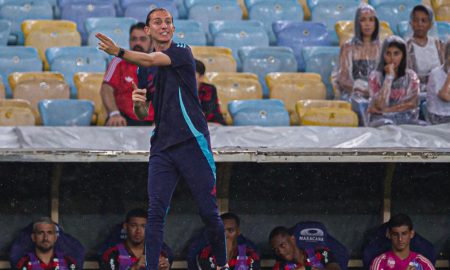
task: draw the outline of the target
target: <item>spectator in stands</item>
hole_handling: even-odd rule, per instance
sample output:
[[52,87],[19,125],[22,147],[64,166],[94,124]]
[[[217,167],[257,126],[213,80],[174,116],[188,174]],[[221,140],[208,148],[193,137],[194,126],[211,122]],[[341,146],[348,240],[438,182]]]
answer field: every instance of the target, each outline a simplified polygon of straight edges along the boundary
[[[135,115],[133,111],[132,94],[132,87],[131,82],[138,83],[137,70],[138,66],[125,61],[118,57],[114,57],[110,63],[105,73],[104,79],[101,90],[101,95],[103,103],[108,114],[106,126],[133,126],[152,125],[153,121],[153,108],[151,104],[149,107],[149,114],[145,119],[139,120]],[[144,32],[145,23],[140,22],[130,27],[130,39],[129,43],[131,51],[150,52],[151,48],[151,38]],[[149,72],[148,77],[149,84],[152,84],[153,79],[153,75]]]
[[427,103],[428,119],[431,124],[450,123],[450,39],[445,46],[445,63],[443,66],[433,69],[429,76],[427,87]]
[[69,270],[67,269],[73,270],[80,267],[76,265],[76,260],[55,249],[55,244],[58,238],[56,225],[49,217],[41,217],[33,223],[33,230],[31,234],[31,239],[35,246],[34,251],[27,254],[20,259],[14,269],[23,270]]
[[[128,269],[132,270],[145,269],[145,256],[144,252],[145,246],[145,230],[147,222],[147,212],[139,208],[128,211],[123,227],[125,229],[127,237],[124,241],[108,249],[103,253],[100,265],[100,269],[105,270],[123,270]],[[160,270],[166,270],[170,269],[170,265],[167,254],[163,251],[161,251],[158,268]]]
[[375,69],[381,45],[379,37],[380,26],[376,13],[373,7],[365,3],[361,3],[356,12],[354,23],[354,37],[341,46],[339,62],[339,68],[336,81],[339,95],[342,100],[350,100],[353,94],[367,99],[369,98],[368,82],[368,76],[371,71]]
[[413,32],[413,36],[407,40],[408,63],[408,68],[413,70],[417,73],[420,80],[420,86],[421,92],[425,92],[429,73],[433,69],[442,65],[444,61],[444,46],[438,37],[429,36],[429,32],[432,28],[434,24],[434,18],[433,11],[425,5],[419,4],[412,9],[410,17],[410,22]]
[[419,80],[417,74],[412,70],[407,68],[406,44],[400,37],[392,36],[386,39],[383,43],[380,59],[377,69],[371,72],[369,76],[369,87],[371,98],[368,110],[370,117],[370,126],[375,127],[392,124],[420,124],[418,119],[419,107]]
[[414,252],[410,250],[410,242],[414,235],[413,225],[411,219],[406,214],[398,214],[393,216],[388,223],[388,229],[387,233],[388,237],[391,241],[391,250],[380,255],[373,260],[370,267],[370,270],[380,270],[384,269],[397,270],[433,270],[435,269],[432,263],[427,258],[420,254]]
[[206,69],[204,63],[196,59],[195,58],[196,66],[196,76],[198,92],[199,97],[203,113],[204,113],[206,118],[208,122],[212,122],[217,123],[222,125],[226,125],[225,121],[221,112],[220,103],[218,99],[216,87],[214,85],[210,84],[204,82],[204,77]]
[[[239,244],[238,242],[240,234],[240,220],[238,216],[232,213],[225,213],[220,216],[224,224],[226,238],[227,256],[230,269],[241,270],[256,270],[260,269],[260,259],[258,253],[250,246],[246,242],[244,238]],[[208,245],[199,253],[198,262],[200,269],[205,270],[216,270],[216,259],[212,251],[212,246]]]
[[287,269],[292,270],[296,269],[301,270],[321,269],[334,270],[340,270],[340,267],[332,251],[324,247],[315,249],[310,251],[304,250],[298,247],[296,243],[295,237],[291,234],[287,228],[280,226],[273,229],[270,234],[269,239],[270,244],[279,259],[274,265],[273,270],[285,270]]

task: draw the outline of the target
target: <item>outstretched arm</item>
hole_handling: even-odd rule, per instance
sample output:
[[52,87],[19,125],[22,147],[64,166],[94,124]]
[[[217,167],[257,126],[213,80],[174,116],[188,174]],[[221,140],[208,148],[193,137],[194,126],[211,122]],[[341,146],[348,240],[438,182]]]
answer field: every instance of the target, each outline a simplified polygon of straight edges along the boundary
[[[129,62],[143,67],[158,66],[167,66],[171,64],[171,60],[166,54],[159,52],[145,53],[127,50],[123,50],[126,52],[120,57]],[[110,55],[118,56],[121,48],[109,37],[101,33],[97,33],[96,36],[99,41],[99,48],[105,52]]]

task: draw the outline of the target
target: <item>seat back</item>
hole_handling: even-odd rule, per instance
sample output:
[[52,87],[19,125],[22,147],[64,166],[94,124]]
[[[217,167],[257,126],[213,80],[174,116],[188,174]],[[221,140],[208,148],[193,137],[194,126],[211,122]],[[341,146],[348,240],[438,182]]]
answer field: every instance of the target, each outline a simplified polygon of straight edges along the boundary
[[[335,23],[335,28],[339,41],[339,45],[341,46],[346,42],[351,39],[354,35],[354,22],[352,21],[339,21]],[[380,30],[379,37],[382,41],[386,38],[394,34],[388,22],[384,21],[380,21]]]
[[236,61],[233,56],[230,48],[221,47],[215,46],[192,46],[191,48],[194,57],[204,63],[207,72],[237,72],[237,66]]
[[61,73],[71,88],[71,98],[77,98],[77,93],[73,78],[74,74],[78,72],[105,72],[107,64],[106,55],[94,47],[87,47],[66,47],[58,48],[60,47],[48,48],[46,51],[46,57],[49,63],[51,71],[55,71]]
[[52,7],[50,3],[46,1],[32,0],[6,0],[0,7],[0,18],[1,18],[11,21],[11,33],[12,39],[11,41],[13,44],[22,45],[24,44],[24,38],[23,33],[21,29],[21,24],[24,20],[31,19],[45,19],[49,20],[53,19],[53,12]]
[[261,126],[289,126],[289,115],[285,108],[283,103],[281,100],[271,99],[263,99],[259,100],[237,100],[231,101],[228,105],[228,109],[233,120],[233,125],[238,126],[256,125]]
[[392,29],[395,35],[399,35],[399,33],[395,27],[402,21],[409,21],[410,17],[410,13],[414,6],[422,2],[419,0],[413,0],[415,1],[408,0],[396,1],[382,2],[375,7],[379,20],[388,22],[391,27],[392,25]]
[[208,82],[216,86],[218,97],[222,105],[222,113],[227,124],[231,124],[232,122],[231,116],[229,115],[228,108],[228,103],[233,100],[261,99],[263,94],[262,93],[262,88],[260,84],[256,75],[251,73],[215,72],[208,72],[206,75]]
[[247,7],[249,8],[249,20],[257,20],[263,22],[266,31],[269,37],[270,44],[276,44],[276,38],[273,32],[272,27],[272,23],[279,20],[303,21],[304,16],[302,7],[298,1],[293,1],[266,0],[262,1],[247,1],[247,3],[254,2],[254,3]]
[[334,98],[333,89],[331,80],[331,76],[333,72],[337,67],[339,63],[339,54],[340,48],[336,46],[335,47],[325,46],[314,46],[310,47],[303,47],[302,52],[303,59],[305,63],[305,71],[311,73],[317,73],[321,75],[322,81],[325,85],[327,89],[327,99]]
[[[392,1],[388,0],[368,0],[369,4],[374,7],[378,7],[380,5],[388,3],[392,3]],[[422,3],[422,1],[414,0],[403,0],[402,2],[413,5],[417,5]]]
[[6,46],[8,43],[9,38],[11,31],[11,22],[6,20],[0,19],[0,46]]
[[265,77],[268,73],[275,72],[297,72],[297,62],[294,54],[291,48],[287,47],[261,47],[242,47],[238,52],[242,65],[242,72],[256,73],[263,88],[263,96],[268,98],[269,92],[265,81]]
[[164,8],[168,10],[171,14],[174,19],[179,19],[179,14],[174,0],[147,0],[143,1],[137,1],[127,6],[124,10],[124,17],[130,17],[134,18],[139,21],[145,22],[147,16],[150,11],[156,8]]
[[130,36],[129,32],[132,25],[138,22],[135,18],[125,17],[102,17],[98,18],[87,18],[85,22],[85,27],[88,37],[87,41],[87,45],[92,46],[98,46],[98,40],[95,36],[96,32],[100,32],[108,36],[115,41],[117,45],[123,48],[129,48],[129,42]]
[[440,6],[436,11],[435,9],[435,15],[436,21],[441,21],[450,22],[450,5],[442,5],[444,6]]
[[38,106],[41,117],[42,122],[44,126],[89,126],[92,118],[94,109],[94,105],[92,101],[86,100],[62,99],[57,99],[53,100],[49,99],[46,99],[39,101]]
[[209,32],[209,23],[213,21],[220,20],[240,21],[242,18],[242,11],[237,1],[233,0],[186,0],[185,3],[186,7],[188,10],[188,19],[194,20],[199,22],[203,26],[203,30],[207,35],[207,40],[208,44],[213,44],[213,40],[212,36]]
[[333,100],[301,100],[296,103],[296,111],[301,125],[328,126],[337,126],[358,127],[358,118],[356,114],[351,110],[351,105],[349,102]]
[[298,117],[295,112],[295,105],[297,101],[305,99],[325,99],[327,91],[319,74],[313,73],[269,73],[266,77],[266,81],[269,88],[269,96],[273,99],[279,99],[283,101],[290,116],[291,120],[291,124],[298,124],[299,122]]
[[175,20],[174,24],[176,28],[173,38],[174,42],[179,42],[187,44],[191,46],[206,46],[207,42],[206,39],[206,35],[201,26],[199,22],[192,20]]
[[35,117],[32,110],[30,102],[25,100],[15,99],[0,99],[0,126],[26,126],[35,125]]
[[61,12],[61,19],[65,20],[74,21],[77,25],[77,31],[81,34],[82,40],[82,44],[86,44],[88,35],[84,23],[87,18],[96,17],[116,17],[116,11],[113,3],[109,2],[101,2],[76,2],[68,3],[62,7]]
[[30,47],[14,46],[7,46],[3,47],[0,47],[0,74],[3,78],[5,86],[6,97],[11,99],[12,95],[11,89],[7,80],[9,75],[14,72],[21,72],[42,71],[43,65],[42,61],[38,54],[38,51],[34,48]]
[[74,75],[74,82],[77,89],[78,97],[80,99],[91,100],[94,104],[94,122],[98,125],[104,125],[107,115],[107,114],[102,101],[100,91],[103,81],[104,73],[79,72]]
[[52,20],[27,20],[22,23],[22,31],[24,32],[25,40],[25,46],[30,46],[36,48],[38,51],[39,55],[44,62],[44,69],[49,71],[49,65],[45,56],[46,48],[54,47],[81,46],[81,38],[79,33],[76,28],[76,24],[74,22],[61,20],[60,21]]
[[297,61],[299,71],[305,71],[305,65],[302,58],[301,52],[303,47],[310,46],[329,46],[330,44],[328,37],[328,32],[324,24],[316,22],[307,22],[285,21],[278,21],[273,23],[273,28],[277,41],[277,46],[285,46],[290,47],[293,51]]

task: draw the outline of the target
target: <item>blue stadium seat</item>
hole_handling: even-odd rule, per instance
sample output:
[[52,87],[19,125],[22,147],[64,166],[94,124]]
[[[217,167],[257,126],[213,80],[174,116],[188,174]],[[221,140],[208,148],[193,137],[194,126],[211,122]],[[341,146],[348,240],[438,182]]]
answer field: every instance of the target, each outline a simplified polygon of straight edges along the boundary
[[45,99],[38,102],[38,107],[42,122],[44,126],[89,126],[91,121],[94,109],[94,105],[92,101],[86,100],[62,99],[48,100],[50,99]]
[[175,0],[176,4],[179,15],[179,19],[187,19],[188,15],[188,12],[185,5],[184,4],[184,0]]
[[228,109],[233,119],[233,125],[238,126],[256,125],[261,126],[289,126],[289,114],[285,108],[284,104],[281,100],[273,99],[264,99],[260,100],[239,100],[233,101],[228,103]]
[[206,39],[206,34],[203,30],[200,23],[196,21],[192,20],[175,20],[174,23],[176,29],[173,38],[174,42],[181,42],[187,44],[191,46],[206,46],[207,42]]
[[13,72],[23,72],[42,71],[43,67],[43,63],[41,59],[38,54],[38,51],[34,48],[30,47],[14,46],[8,46],[6,47],[0,47],[0,74],[3,78],[5,86],[6,96],[8,98],[12,98],[12,94],[11,89],[8,82],[8,75]]
[[412,32],[409,22],[410,21],[402,21],[397,24],[397,31],[396,31],[399,36],[406,40],[407,37],[411,36]]
[[323,82],[327,88],[327,99],[331,99],[334,97],[333,92],[332,84],[330,80],[330,77],[333,71],[339,63],[339,54],[340,48],[336,46],[335,47],[314,46],[310,47],[304,47],[302,50],[302,54],[305,65],[305,71],[313,73],[320,73]]
[[6,20],[0,20],[0,46],[6,46],[8,43],[9,38],[11,31],[11,22],[10,22]]
[[24,45],[24,37],[23,33],[21,29],[21,24],[24,20],[29,19],[53,19],[53,12],[51,4],[48,2],[40,0],[4,0],[3,4],[0,5],[0,18],[2,19],[9,20],[11,23],[10,44]]
[[[392,3],[394,1],[390,0],[368,0],[369,4],[374,7],[378,7],[380,5],[388,3]],[[413,5],[414,6],[422,3],[422,1],[420,0],[403,0],[401,1],[395,1],[397,2],[401,2]]]
[[50,70],[59,72],[64,75],[65,80],[69,85],[71,89],[71,98],[77,98],[77,93],[73,78],[74,74],[78,72],[105,72],[107,63],[106,55],[94,47],[55,47],[46,49],[46,57],[50,65]]
[[280,21],[279,21],[273,23],[272,26],[277,39],[277,46],[286,46],[292,48],[296,57],[299,71],[305,71],[305,65],[302,59],[301,51],[303,47],[310,46],[329,46],[331,45],[328,38],[328,32],[325,25],[323,23],[313,22]]
[[231,48],[233,55],[237,62],[237,67],[240,71],[241,66],[238,54],[238,49],[247,46],[269,46],[269,38],[262,23],[258,21],[249,21],[212,21],[209,28],[214,41],[214,46],[221,46]]
[[84,26],[84,22],[87,18],[96,17],[116,17],[116,11],[113,3],[110,3],[101,1],[99,2],[80,2],[68,3],[61,8],[61,19],[65,20],[69,20],[73,21],[77,23],[77,29],[80,34],[82,38],[82,44],[86,44],[87,40],[87,32]]
[[[279,20],[302,21],[304,16],[302,7],[298,1],[290,1],[268,0],[259,1],[249,6],[247,3],[248,12],[248,16],[250,20],[258,20],[263,22],[265,28],[269,36],[270,44],[276,44],[276,39],[272,29],[272,23]],[[256,2],[254,0],[246,2]]]
[[440,21],[435,23],[437,23],[437,29],[439,37],[443,42],[448,42],[446,41],[450,40],[450,22],[444,22]]
[[86,19],[85,24],[85,28],[88,34],[88,38],[87,45],[92,46],[97,46],[98,40],[95,36],[96,32],[101,32],[106,35],[112,38],[120,47],[125,48],[129,48],[129,32],[130,28],[133,24],[137,23],[137,19],[126,17],[102,17],[100,18],[90,18]]
[[321,22],[325,24],[329,33],[329,38],[331,41],[332,45],[336,46],[339,45],[339,41],[337,35],[335,31],[335,25],[337,21],[345,20],[349,20],[353,21],[358,5],[351,1],[347,2],[339,0],[332,0],[326,1],[319,2],[316,6],[312,7],[311,12],[311,20],[315,22]]
[[[308,7],[310,10],[319,4],[321,4],[329,2],[329,0],[306,0],[306,3]],[[342,0],[339,2],[345,3],[343,2],[353,4],[357,6],[359,5],[361,1],[359,0]]]
[[242,65],[242,72],[256,73],[263,88],[263,97],[268,98],[269,94],[269,90],[265,80],[266,75],[271,72],[297,72],[297,62],[294,54],[291,48],[287,47],[261,47],[242,47],[238,52]]
[[204,31],[207,35],[207,40],[208,44],[212,45],[213,41],[212,35],[208,32],[209,28],[209,23],[212,21],[221,20],[240,21],[242,18],[242,11],[239,5],[236,0],[185,0],[185,4],[188,11],[188,19],[195,20],[201,24]]
[[[129,1],[131,0],[125,0],[130,4],[123,6],[124,10],[124,17],[131,17],[136,19],[139,21],[145,22],[148,14],[150,11],[156,8],[164,8],[168,10],[172,15],[174,19],[177,19],[179,16],[176,4],[174,0],[141,0],[137,1],[135,0]],[[122,4],[126,3],[122,0]]]
[[415,5],[422,3],[420,0],[414,1],[402,0],[404,1],[395,1],[383,2],[375,7],[379,20],[388,22],[394,32],[394,34],[398,35],[400,34],[396,26],[402,21],[409,21],[410,17],[410,13],[412,9]]

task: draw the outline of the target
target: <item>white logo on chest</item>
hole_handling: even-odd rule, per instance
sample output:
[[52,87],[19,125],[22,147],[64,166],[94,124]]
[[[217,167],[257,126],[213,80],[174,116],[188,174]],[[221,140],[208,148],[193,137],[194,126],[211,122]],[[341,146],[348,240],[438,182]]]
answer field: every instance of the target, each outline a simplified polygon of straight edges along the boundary
[[125,78],[125,82],[126,80],[129,84],[130,83],[133,81],[133,78],[129,76],[126,76]]

